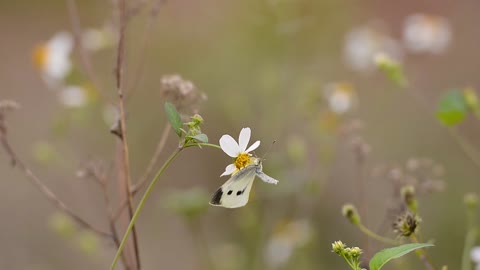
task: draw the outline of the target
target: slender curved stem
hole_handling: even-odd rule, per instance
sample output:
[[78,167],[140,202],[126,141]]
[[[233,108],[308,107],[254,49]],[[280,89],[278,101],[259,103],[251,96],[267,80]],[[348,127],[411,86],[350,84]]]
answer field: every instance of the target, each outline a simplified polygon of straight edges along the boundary
[[166,169],[184,148],[179,148],[173,152],[160,169],[155,176],[148,187],[138,205],[133,215],[129,225],[126,231],[111,265],[111,270],[114,270],[119,259],[122,253],[128,238],[137,220],[140,213],[144,206],[147,199],[148,199],[156,184]]
[[370,230],[362,224],[360,223],[356,226],[358,226],[360,230],[368,236],[378,241],[385,243],[385,244],[394,245],[398,244],[398,242],[394,240],[387,238],[381,236],[377,234]]
[[211,147],[219,149],[220,149],[222,148],[218,145],[209,143],[195,143],[193,144],[184,145],[186,146],[183,148],[186,148],[194,146],[201,146],[199,147],[204,146]]

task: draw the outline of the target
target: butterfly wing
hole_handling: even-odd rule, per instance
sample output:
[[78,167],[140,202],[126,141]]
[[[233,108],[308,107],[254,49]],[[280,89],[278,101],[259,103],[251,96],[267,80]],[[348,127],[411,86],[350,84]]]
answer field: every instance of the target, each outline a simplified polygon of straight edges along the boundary
[[252,165],[245,168],[241,170],[235,174],[228,180],[214,193],[210,202],[211,205],[224,207],[227,208],[236,208],[241,207],[247,204],[249,196],[256,174],[256,166]]

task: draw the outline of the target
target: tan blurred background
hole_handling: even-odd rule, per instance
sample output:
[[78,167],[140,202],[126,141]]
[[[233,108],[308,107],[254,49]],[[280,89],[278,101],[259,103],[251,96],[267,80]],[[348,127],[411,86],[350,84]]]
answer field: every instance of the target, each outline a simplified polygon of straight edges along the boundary
[[[196,1],[180,0],[163,3],[150,35],[151,39],[145,53],[145,66],[139,85],[128,102],[128,129],[133,180],[141,176],[154,150],[166,121],[160,91],[161,75],[177,73],[191,81],[209,97],[199,111],[205,120],[203,130],[215,144],[223,133],[237,136],[242,127],[252,127],[252,140],[262,140],[262,145],[256,154],[263,155],[273,140],[277,141],[264,164],[264,171],[281,181],[279,186],[269,186],[257,180],[250,203],[242,209],[231,210],[209,207],[199,219],[198,225],[218,269],[347,269],[340,258],[330,252],[331,242],[339,240],[365,248],[363,235],[340,215],[341,206],[346,202],[358,203],[357,185],[358,171],[351,148],[351,139],[360,134],[372,149],[367,162],[365,185],[369,227],[393,238],[389,225],[384,226],[385,206],[392,196],[392,185],[383,177],[370,177],[380,165],[403,164],[411,157],[428,157],[444,166],[446,189],[442,192],[420,197],[423,240],[435,239],[436,247],[430,250],[433,260],[439,265],[447,264],[456,270],[460,260],[465,230],[463,196],[466,191],[480,191],[479,170],[464,154],[446,131],[427,111],[434,112],[439,94],[451,88],[479,85],[480,34],[479,21],[480,2],[471,0],[453,1],[344,1],[327,0]],[[16,100],[22,107],[8,118],[10,140],[18,153],[52,190],[81,216],[99,226],[108,227],[101,192],[94,182],[76,178],[76,171],[87,161],[98,158],[111,163],[115,154],[115,141],[101,117],[102,100],[85,110],[63,108],[53,91],[49,90],[31,61],[34,48],[61,30],[72,31],[65,1],[56,0],[34,1],[0,1],[1,60],[0,65],[0,99]],[[26,179],[22,173],[10,167],[8,158],[0,151],[0,269],[107,269],[114,254],[113,247],[104,241],[82,248],[81,234],[67,240],[52,229],[51,220],[56,210]],[[206,148],[186,150],[167,171],[139,218],[138,229],[143,269],[203,269],[192,232],[180,216],[165,209],[163,199],[173,189],[182,191],[197,187],[210,194],[227,179],[218,177],[231,159],[218,150]],[[384,31],[401,43],[404,19],[418,12],[442,16],[450,22],[452,37],[448,48],[440,54],[412,54],[404,50],[403,63],[412,91],[420,94],[429,103],[423,108],[405,91],[395,86],[375,70],[367,74],[349,69],[343,52],[345,37],[350,30],[375,20],[382,22]],[[297,249],[287,262],[279,266],[272,265],[265,254],[271,239],[283,224],[296,219],[307,220],[311,231],[308,244]],[[322,93],[325,85],[334,82],[350,82],[359,100],[352,111],[333,120],[327,117],[328,106]],[[148,7],[129,23],[127,35],[127,86],[134,82],[136,68],[142,60],[141,42],[148,13]],[[115,46],[94,53],[93,66],[108,102],[116,102],[113,71]],[[77,1],[82,28],[100,28],[112,18],[111,1]],[[478,120],[469,119],[459,127],[461,132],[479,148]],[[160,160],[164,160],[177,145],[173,131]],[[397,265],[417,269],[424,267],[412,256]],[[340,132],[353,121],[361,121],[363,129],[353,132]],[[75,53],[72,59],[78,74],[84,74]],[[383,247],[371,241],[371,252]]]

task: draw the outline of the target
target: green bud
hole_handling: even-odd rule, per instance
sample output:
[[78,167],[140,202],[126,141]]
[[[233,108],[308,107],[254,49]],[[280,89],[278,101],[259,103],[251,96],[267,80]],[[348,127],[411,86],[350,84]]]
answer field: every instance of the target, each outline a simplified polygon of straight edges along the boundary
[[98,249],[99,245],[99,241],[96,235],[93,233],[89,231],[83,231],[78,235],[77,242],[78,245],[81,250],[82,251],[88,255],[92,255],[96,253]]
[[351,248],[350,249],[350,256],[355,259],[358,259],[363,252],[359,247],[353,247]]
[[197,114],[196,114],[192,116],[191,119],[194,124],[198,126],[199,125],[203,124],[204,120],[201,115]]
[[69,216],[59,212],[58,212],[54,214],[49,218],[49,225],[52,229],[55,232],[62,237],[68,239],[72,237],[76,231],[76,229],[75,225]]
[[342,208],[342,212],[343,216],[347,218],[352,224],[357,225],[361,223],[360,217],[354,205],[350,204],[345,204]]
[[392,82],[401,87],[406,87],[407,85],[407,81],[403,72],[402,66],[396,61],[384,53],[378,53],[375,57],[374,59],[375,63],[380,70],[384,72],[384,73]]
[[463,94],[465,99],[465,102],[470,109],[474,111],[477,111],[479,108],[478,97],[474,89],[470,87],[468,87],[463,90]]
[[339,255],[341,255],[344,251],[344,250],[346,247],[346,245],[341,241],[336,241],[332,243],[332,252],[334,252]]
[[414,186],[409,185],[407,186],[402,187],[400,192],[401,194],[401,196],[405,204],[412,212],[416,213],[418,209],[418,203],[415,196],[415,190]]
[[477,194],[475,193],[466,193],[464,197],[464,202],[467,207],[473,209],[477,208],[479,199]]

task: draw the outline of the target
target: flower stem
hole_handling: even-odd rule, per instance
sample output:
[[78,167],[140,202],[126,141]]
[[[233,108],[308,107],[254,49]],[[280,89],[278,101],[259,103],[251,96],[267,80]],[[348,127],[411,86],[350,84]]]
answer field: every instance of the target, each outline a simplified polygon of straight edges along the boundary
[[378,241],[385,243],[385,244],[394,245],[398,244],[398,242],[394,240],[387,238],[381,236],[377,234],[370,230],[361,223],[357,224],[357,225],[362,232],[364,233],[368,236]]
[[184,146],[185,148],[193,146],[201,146],[199,147],[204,146],[211,147],[219,149],[221,149],[221,147],[219,145],[207,143],[196,143],[192,144],[189,144]]
[[179,148],[173,152],[160,169],[155,176],[148,187],[140,201],[134,213],[121,242],[116,254],[112,262],[110,269],[114,270],[127,241],[128,238],[145,203],[147,199],[148,199],[156,184],[166,169],[171,163],[179,154],[183,148]]
[[[437,270],[431,259],[424,248],[417,250],[416,255],[421,259],[425,266],[428,270]],[[420,243],[416,235],[414,234],[413,234],[410,237],[414,243]]]

